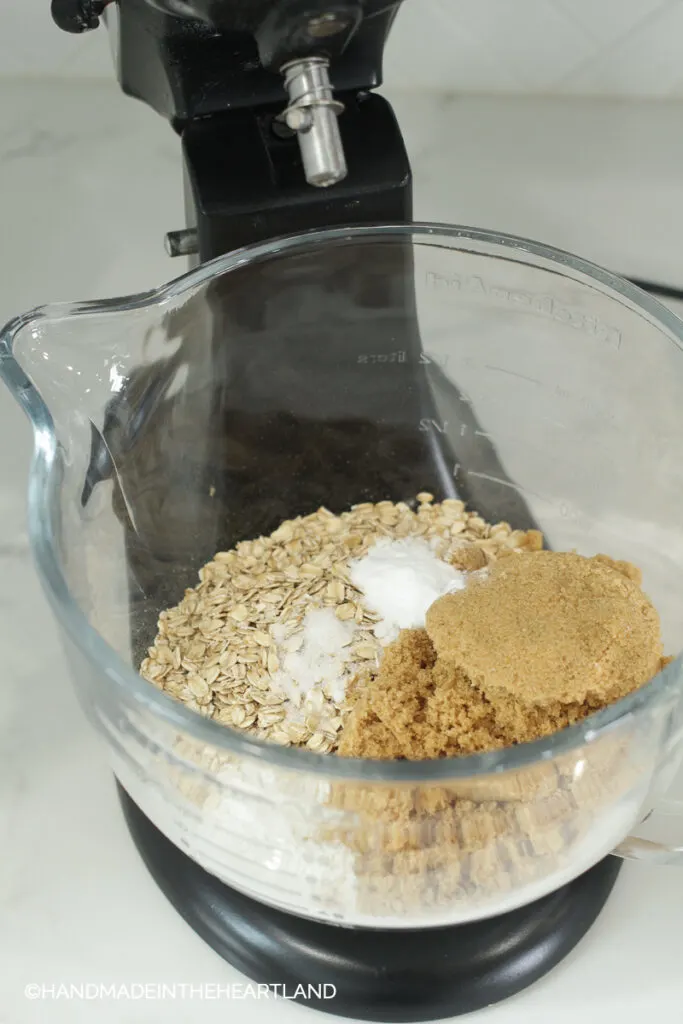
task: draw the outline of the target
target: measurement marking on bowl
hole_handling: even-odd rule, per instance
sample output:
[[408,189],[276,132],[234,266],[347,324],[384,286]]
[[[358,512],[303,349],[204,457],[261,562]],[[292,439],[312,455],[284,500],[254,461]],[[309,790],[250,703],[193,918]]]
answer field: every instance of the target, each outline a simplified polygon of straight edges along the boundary
[[614,423],[616,419],[615,414],[606,409],[604,405],[595,404],[589,397],[577,394],[558,385],[554,389],[553,394],[557,397],[570,402],[576,402],[583,407],[584,410],[593,414],[600,420],[609,423]]
[[431,432],[433,429],[442,434],[445,434],[448,426],[448,421],[439,421],[427,418],[420,419],[419,429],[423,432]]
[[564,324],[610,347],[617,353],[621,347],[622,335],[618,328],[602,321],[596,316],[587,315],[580,307],[571,305],[548,292],[539,293],[496,285],[477,275],[446,275],[433,271],[426,271],[424,280],[427,287],[445,294],[453,293],[498,300],[513,306],[519,311],[550,319]]
[[541,382],[534,378],[518,372],[500,366],[485,364],[484,369],[491,371],[496,371],[526,381],[535,385],[540,386]]
[[371,353],[359,354],[357,357],[357,364],[373,365],[394,364],[407,363],[407,353],[404,351],[395,351],[388,353]]
[[538,414],[538,418],[545,423],[559,430],[566,432],[567,428],[566,424],[552,418],[543,414]]
[[[465,470],[465,475],[488,481],[500,485],[508,487],[516,491],[523,497],[531,496],[541,501],[551,505],[555,504],[552,500],[537,493],[526,487],[522,488],[511,481],[499,478],[489,474],[472,470]],[[459,463],[455,465],[454,474],[455,476],[462,468]]]

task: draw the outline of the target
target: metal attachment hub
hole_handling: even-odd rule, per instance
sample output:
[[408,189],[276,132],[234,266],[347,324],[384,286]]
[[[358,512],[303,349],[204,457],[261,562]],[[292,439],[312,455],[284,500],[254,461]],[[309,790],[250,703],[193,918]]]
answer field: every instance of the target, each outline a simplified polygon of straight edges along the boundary
[[281,116],[290,129],[297,133],[305,175],[309,184],[319,187],[328,187],[344,179],[347,173],[347,167],[337,119],[344,109],[343,104],[335,100],[329,77],[329,63],[325,58],[313,57],[290,62],[282,67],[290,103]]

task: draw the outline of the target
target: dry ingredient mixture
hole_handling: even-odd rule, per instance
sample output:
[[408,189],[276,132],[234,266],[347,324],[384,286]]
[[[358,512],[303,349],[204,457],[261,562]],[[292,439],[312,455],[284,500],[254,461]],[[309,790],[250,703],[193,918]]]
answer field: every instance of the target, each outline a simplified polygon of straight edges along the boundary
[[201,714],[274,742],[355,757],[415,759],[465,755],[532,740],[569,725],[642,685],[660,669],[662,656],[657,612],[640,589],[640,571],[629,563],[542,550],[543,538],[537,531],[514,531],[506,522],[491,526],[453,499],[438,503],[423,492],[413,508],[404,503],[361,504],[337,516],[325,510],[284,523],[270,536],[240,543],[233,551],[221,552],[200,571],[200,583],[176,607],[161,613],[158,637],[141,667],[143,676]]
[[[489,524],[458,501],[436,502],[425,492],[414,503],[365,503],[337,516],[324,509],[284,523],[273,533],[220,553],[200,571],[200,583],[160,616],[157,637],[140,669],[143,676],[196,712],[269,741],[338,755],[388,760],[454,757],[498,749],[547,735],[610,703],[649,680],[663,664],[658,615],[640,588],[640,572],[629,563],[544,551],[540,532],[513,530],[508,523]],[[342,846],[353,855],[353,908],[371,917],[427,913],[458,903],[503,899],[556,873],[558,885],[574,876],[575,852],[589,832],[592,850],[614,842],[610,814],[623,811],[646,772],[628,735],[606,734],[591,746],[511,771],[396,787],[343,780],[331,786],[325,805],[341,817],[315,840]]]
[[353,703],[346,697],[378,669],[386,644],[398,636],[400,629],[422,625],[427,609],[441,594],[464,587],[465,576],[506,556],[543,547],[539,531],[515,531],[506,522],[491,526],[456,499],[435,503],[431,494],[421,493],[412,509],[407,503],[363,503],[337,516],[323,508],[310,515],[282,523],[272,535],[240,543],[231,551],[221,552],[199,572],[199,586],[188,590],[179,605],[160,613],[157,636],[140,668],[142,676],[200,714],[275,743],[305,747],[316,752],[334,752]]

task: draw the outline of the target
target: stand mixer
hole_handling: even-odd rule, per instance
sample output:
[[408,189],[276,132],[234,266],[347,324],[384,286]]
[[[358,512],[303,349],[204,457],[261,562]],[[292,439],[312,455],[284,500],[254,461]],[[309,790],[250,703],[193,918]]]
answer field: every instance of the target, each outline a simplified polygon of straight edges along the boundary
[[[139,664],[154,635],[157,617],[192,582],[187,572],[243,538],[258,536],[305,509],[416,493],[425,487],[524,529],[537,525],[536,511],[510,478],[466,391],[459,390],[424,353],[415,283],[419,258],[411,234],[375,238],[368,253],[333,244],[323,261],[303,243],[280,271],[264,260],[207,282],[200,300],[177,304],[162,319],[166,338],[181,339],[177,350],[129,372],[126,383],[109,401],[101,431],[94,426],[80,503],[85,510],[101,483],[114,481],[113,505],[124,530],[133,663]],[[401,4],[380,0],[117,0],[52,0],[53,18],[68,32],[95,29],[102,17],[111,33],[120,85],[169,120],[182,142],[187,224],[165,238],[169,255],[188,257],[193,268],[245,246],[304,231],[378,224],[411,225],[411,168],[389,103],[370,91],[380,84],[384,43]],[[283,985],[334,984],[335,1000],[307,1000],[327,1012],[373,1020],[423,1020],[469,1012],[517,993],[554,967],[590,929],[615,884],[621,861],[608,855],[556,890],[502,914],[440,927],[351,928],[289,912],[228,886],[167,837],[134,800],[123,771],[117,772],[122,805],[131,834],[152,876],[185,919],[218,953],[260,984]],[[349,333],[350,311],[362,310],[370,332]],[[185,398],[173,404],[172,385],[183,364]],[[437,278],[434,287],[452,287],[456,276]],[[678,734],[679,719],[667,726],[666,739]],[[213,381],[212,391],[195,389],[199,379]],[[454,409],[449,430],[442,408]]]

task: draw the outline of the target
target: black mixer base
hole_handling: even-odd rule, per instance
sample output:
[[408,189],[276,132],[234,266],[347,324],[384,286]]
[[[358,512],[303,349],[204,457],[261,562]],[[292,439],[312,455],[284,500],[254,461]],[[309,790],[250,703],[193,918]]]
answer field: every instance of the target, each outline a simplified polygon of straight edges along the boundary
[[472,1012],[516,994],[542,977],[567,955],[595,922],[615,883],[622,862],[609,856],[575,881],[534,903],[493,919],[466,925],[426,930],[386,931],[347,929],[315,922],[267,907],[229,888],[197,865],[162,834],[119,786],[119,794],[131,835],[152,877],[183,918],[218,954],[256,983],[278,987],[273,990],[291,997],[303,985],[306,1006],[337,1015],[371,1021],[410,1022],[434,1020]]

